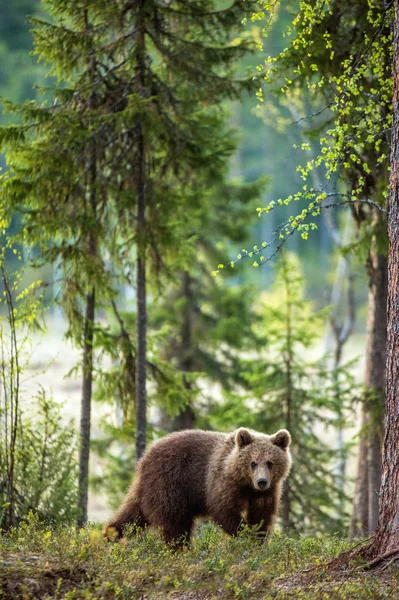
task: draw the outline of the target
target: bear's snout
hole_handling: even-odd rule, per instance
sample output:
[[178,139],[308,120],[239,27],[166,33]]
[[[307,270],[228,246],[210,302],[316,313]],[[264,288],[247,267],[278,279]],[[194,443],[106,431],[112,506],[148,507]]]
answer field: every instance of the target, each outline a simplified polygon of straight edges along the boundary
[[256,481],[257,487],[261,490],[267,490],[270,486],[270,482],[265,478],[260,478]]

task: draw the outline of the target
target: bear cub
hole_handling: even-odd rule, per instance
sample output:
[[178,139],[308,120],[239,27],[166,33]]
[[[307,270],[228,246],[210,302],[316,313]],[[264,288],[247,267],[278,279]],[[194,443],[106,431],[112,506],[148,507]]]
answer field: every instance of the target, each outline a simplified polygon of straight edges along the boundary
[[109,522],[104,526],[103,532],[107,537],[113,531],[121,536],[124,525],[130,523],[140,527],[148,525],[160,528],[166,543],[178,546],[189,541],[195,517],[209,518],[221,526],[227,534],[236,535],[243,523],[257,527],[266,535],[271,532],[278,512],[283,482],[287,478],[291,463],[289,447],[291,439],[289,432],[283,429],[272,435],[266,435],[242,427],[231,434],[196,430],[186,430],[171,434],[155,442],[138,463],[135,479],[120,508]]

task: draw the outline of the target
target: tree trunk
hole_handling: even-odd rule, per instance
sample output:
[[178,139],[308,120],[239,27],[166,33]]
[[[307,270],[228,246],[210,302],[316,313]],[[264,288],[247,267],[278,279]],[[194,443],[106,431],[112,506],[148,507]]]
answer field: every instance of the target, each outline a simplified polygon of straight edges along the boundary
[[368,522],[369,532],[375,532],[378,518],[378,496],[381,483],[381,451],[383,431],[384,398],[385,380],[387,331],[386,327],[387,285],[387,257],[377,252],[374,241],[370,252],[369,271],[370,279],[368,305],[368,319],[367,328],[368,332],[366,362],[366,371],[365,384],[368,391],[369,430],[368,469],[368,484],[369,488],[368,495],[369,507]]
[[378,515],[378,496],[381,480],[381,450],[383,430],[384,399],[386,354],[386,315],[387,293],[387,257],[377,251],[376,239],[373,239],[370,250],[368,265],[369,282],[368,305],[366,363],[365,376],[366,396],[364,405],[362,409],[362,422],[361,426],[362,434],[359,450],[358,466],[350,533],[354,537],[366,535],[376,530]]
[[[137,274],[136,282],[137,290],[137,335],[136,368],[137,383],[136,388],[136,461],[142,456],[145,450],[146,444],[147,416],[146,375],[147,312],[146,307],[146,256],[145,223],[146,205],[146,170],[143,126],[141,122],[138,127],[137,182]],[[137,24],[137,72],[136,77],[139,95],[145,98],[145,40],[144,17],[144,0],[140,0]]]
[[[15,453],[20,422],[20,410],[19,401],[20,381],[19,350],[17,338],[17,331],[12,294],[7,277],[4,262],[1,267],[2,282],[4,286],[4,293],[6,297],[6,303],[10,330],[9,334],[10,344],[10,354],[5,364],[4,336],[1,336],[2,369],[1,380],[3,404],[0,408],[3,421],[0,426],[4,425],[4,429],[1,433],[4,437],[4,445],[6,468],[5,467],[6,480],[1,482],[7,487],[6,502],[4,506],[4,521],[5,529],[15,526],[16,512],[15,465]],[[4,462],[2,456],[1,458],[0,464]]]
[[393,97],[393,115],[392,136],[388,230],[389,240],[388,273],[387,334],[386,395],[384,440],[382,458],[382,478],[380,492],[379,516],[376,534],[367,554],[371,558],[399,548],[399,454],[398,450],[399,432],[399,397],[398,393],[399,385],[399,229],[399,1],[395,0],[394,35],[393,80],[394,84]]
[[86,296],[86,306],[84,332],[83,361],[83,378],[81,408],[80,429],[79,475],[79,491],[78,506],[79,512],[77,522],[78,527],[84,525],[87,521],[88,493],[89,460],[90,454],[91,409],[93,369],[93,349],[94,329],[95,307],[95,289],[93,288],[91,293]]
[[138,254],[137,261],[137,337],[136,370],[137,381],[136,388],[136,461],[142,456],[145,450],[146,444],[147,412],[146,383],[146,347],[147,325],[146,296],[146,276],[145,243],[144,237],[145,233],[145,214],[146,202],[144,184],[144,141],[142,133],[140,133],[139,140],[139,168],[138,187],[137,236],[137,250]]
[[[285,332],[286,340],[286,350],[284,353],[283,360],[285,364],[286,374],[286,408],[285,406],[286,429],[295,436],[295,430],[292,429],[292,393],[293,387],[292,376],[293,354],[292,325],[292,314],[291,316],[292,303],[289,284],[287,277],[287,264],[284,256],[282,262],[284,274],[286,320],[286,328]],[[282,500],[282,527],[286,531],[292,528],[291,518],[291,498],[289,482],[286,482],[283,489]]]
[[[181,371],[188,372],[193,370],[192,347],[192,300],[191,279],[190,275],[187,271],[182,274],[181,295],[184,299],[183,319],[181,329],[181,337],[179,350],[178,367]],[[167,414],[166,410],[162,411],[161,418],[161,426],[169,432],[195,428],[195,414],[191,404],[187,404],[179,414],[172,418]],[[184,379],[184,385],[187,390],[191,390],[191,383],[186,379]]]
[[290,496],[289,483],[286,481],[284,485],[281,503],[282,505],[282,512],[281,510],[282,517],[282,527],[284,532],[287,533],[292,528],[291,517],[291,500]]
[[369,528],[369,501],[368,496],[369,492],[368,467],[368,451],[369,445],[366,432],[368,428],[368,413],[365,406],[362,406],[361,429],[361,435],[358,458],[357,469],[357,476],[355,485],[354,500],[354,504],[350,528],[350,537],[362,537],[368,534]]
[[[91,407],[93,380],[93,349],[95,309],[96,304],[95,285],[86,296],[86,302],[83,338],[83,375],[81,409],[80,426],[80,446],[79,451],[78,510],[77,525],[82,526],[87,522],[88,502],[88,491],[91,421]],[[89,146],[90,153],[88,175],[88,186],[90,210],[90,216],[95,222],[97,210],[97,192],[96,188],[97,176],[97,156],[96,145],[93,141]],[[89,259],[95,259],[97,248],[97,244],[94,232],[90,229],[87,238],[87,252]],[[96,62],[93,54],[90,60],[90,70],[92,82],[95,75],[96,67]],[[97,103],[94,90],[89,97],[89,105],[92,110]],[[87,9],[84,13],[85,30],[88,31],[90,27]]]
[[[343,492],[345,479],[346,461],[343,453],[344,449],[344,435],[342,421],[342,410],[337,411],[337,416],[339,420],[339,424],[337,434],[337,444],[338,456],[339,456],[337,464],[336,476],[337,486],[340,491]],[[341,406],[339,402],[341,393],[340,386],[340,382],[338,370],[341,364],[343,347],[346,340],[341,340],[341,327],[336,326],[336,345],[334,355],[334,364],[333,379],[335,390],[335,397],[337,402],[337,406]],[[343,505],[344,501],[342,498],[340,502],[341,506],[341,513],[345,512]]]
[[[182,290],[185,301],[181,334],[180,358],[179,363],[179,369],[186,372],[192,371],[192,303],[191,278],[189,272],[184,271],[182,281]],[[195,422],[195,414],[190,403],[172,420],[172,430],[176,431],[184,429],[193,429]],[[191,390],[191,384],[185,377],[184,385],[187,390]]]

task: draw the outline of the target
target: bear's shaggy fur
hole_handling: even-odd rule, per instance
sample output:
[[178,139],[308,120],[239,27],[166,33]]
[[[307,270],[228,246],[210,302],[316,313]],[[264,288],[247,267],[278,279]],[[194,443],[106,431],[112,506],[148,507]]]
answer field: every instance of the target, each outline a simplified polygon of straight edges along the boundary
[[115,530],[121,536],[124,524],[130,523],[140,526],[150,525],[161,528],[165,542],[175,545],[189,540],[195,517],[207,517],[213,519],[227,534],[236,535],[242,523],[259,526],[260,531],[268,533],[272,530],[278,511],[283,483],[289,472],[291,461],[289,446],[291,438],[288,431],[282,429],[273,435],[265,435],[245,428],[241,428],[231,434],[194,430],[187,430],[171,434],[154,443],[138,463],[135,480],[120,508],[103,530],[104,536]]

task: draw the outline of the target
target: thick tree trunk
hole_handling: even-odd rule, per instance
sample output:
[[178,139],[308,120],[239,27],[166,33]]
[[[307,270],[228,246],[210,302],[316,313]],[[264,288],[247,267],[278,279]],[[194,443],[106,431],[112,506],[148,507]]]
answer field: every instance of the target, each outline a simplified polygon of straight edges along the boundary
[[[146,172],[144,135],[142,122],[138,127],[137,168],[137,274],[136,282],[137,288],[137,338],[136,361],[136,461],[142,456],[145,450],[146,444],[147,416],[146,373],[147,318],[146,295],[146,230]],[[145,53],[144,0],[140,0],[137,24],[137,68],[136,79],[139,95],[145,98]]]
[[354,505],[350,530],[351,536],[355,537],[368,534],[376,530],[378,515],[378,497],[381,480],[381,450],[383,430],[384,399],[386,356],[386,314],[387,292],[387,257],[377,251],[376,243],[374,239],[370,251],[368,266],[369,282],[365,384],[367,393],[364,406],[362,408],[362,435],[360,444],[354,500]]
[[95,289],[93,288],[91,293],[87,295],[86,300],[85,322],[84,329],[83,364],[83,378],[81,408],[80,429],[79,475],[79,491],[78,506],[79,512],[77,522],[78,527],[84,525],[87,521],[88,491],[89,464],[90,450],[91,412],[92,387],[93,373],[93,349],[94,329],[95,307]]
[[389,245],[388,270],[387,336],[386,394],[384,438],[382,460],[382,479],[380,491],[379,516],[376,534],[372,543],[368,550],[368,554],[371,558],[399,548],[399,417],[399,279],[399,1],[395,0],[393,79],[394,83],[393,102],[393,115],[390,184],[389,216],[388,223]]

